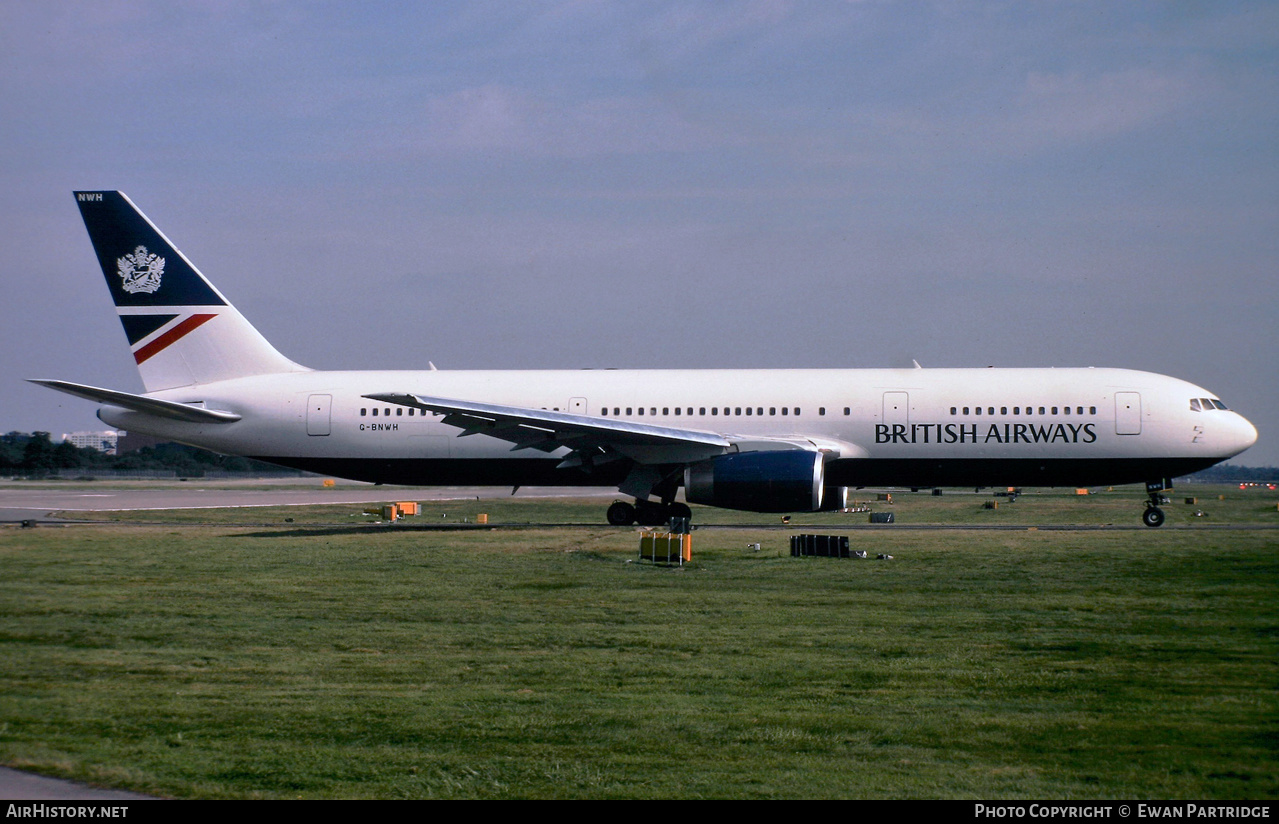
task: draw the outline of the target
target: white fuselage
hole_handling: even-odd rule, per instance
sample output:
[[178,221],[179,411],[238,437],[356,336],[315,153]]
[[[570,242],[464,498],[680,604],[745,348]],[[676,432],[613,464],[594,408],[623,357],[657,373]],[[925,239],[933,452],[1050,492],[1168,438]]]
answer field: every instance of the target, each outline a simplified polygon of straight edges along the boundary
[[1078,485],[1153,480],[1194,471],[1235,455],[1256,441],[1256,430],[1242,416],[1209,403],[1213,394],[1186,381],[1151,373],[1119,369],[984,369],[456,371],[297,372],[241,378],[152,393],[156,397],[239,414],[242,420],[229,424],[184,423],[107,406],[99,414],[109,424],[218,451],[361,480],[421,484],[483,483],[616,485],[618,478],[608,472],[555,468],[567,451],[513,450],[509,442],[482,435],[466,437],[431,412],[369,400],[365,394],[404,392],[645,423],[736,436],[797,437],[832,443],[827,482],[848,485]]

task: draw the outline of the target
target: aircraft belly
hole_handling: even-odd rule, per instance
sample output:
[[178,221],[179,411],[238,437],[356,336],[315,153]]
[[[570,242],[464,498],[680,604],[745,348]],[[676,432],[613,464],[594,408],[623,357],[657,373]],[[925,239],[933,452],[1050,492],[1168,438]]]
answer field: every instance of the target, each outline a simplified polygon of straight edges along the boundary
[[1166,457],[1122,458],[1114,457],[1066,459],[1030,458],[879,458],[871,460],[834,461],[826,466],[826,483],[833,486],[988,487],[1019,486],[1082,486],[1139,483],[1155,478],[1180,476],[1193,473],[1217,463],[1219,458],[1188,455],[1184,457]]
[[246,456],[262,461],[314,473],[370,482],[418,486],[442,486],[465,485],[492,486],[582,486],[617,487],[625,480],[627,466],[622,462],[612,463],[589,472],[580,468],[559,468],[560,460],[540,458],[471,459],[449,458],[378,458],[306,457],[263,454]]

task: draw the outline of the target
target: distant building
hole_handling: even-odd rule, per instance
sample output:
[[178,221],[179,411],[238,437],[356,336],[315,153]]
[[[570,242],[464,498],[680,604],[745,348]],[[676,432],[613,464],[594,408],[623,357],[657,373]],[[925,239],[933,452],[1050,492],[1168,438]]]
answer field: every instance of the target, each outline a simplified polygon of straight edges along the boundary
[[62,437],[63,442],[68,442],[79,448],[93,449],[109,455],[117,454],[119,432],[111,430],[106,431],[66,433]]

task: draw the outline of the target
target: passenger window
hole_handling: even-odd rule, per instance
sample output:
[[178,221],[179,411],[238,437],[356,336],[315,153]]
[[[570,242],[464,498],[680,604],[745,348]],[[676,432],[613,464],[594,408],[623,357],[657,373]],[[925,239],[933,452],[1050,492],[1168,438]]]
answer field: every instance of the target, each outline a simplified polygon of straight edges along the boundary
[[849,407],[845,407],[844,410],[844,415],[846,416],[850,416],[851,412],[851,408]]
[[372,415],[374,416],[378,416],[378,409],[373,407],[372,411]]
[[361,408],[360,411],[360,416],[366,416],[367,414],[367,408]]
[[1013,414],[1015,415],[1019,415],[1020,413],[1020,407],[1014,407],[1013,410]]
[[819,416],[824,416],[825,414],[825,408],[820,406],[819,411]]
[[1001,407],[1000,410],[1000,414],[1002,415],[1006,415],[1008,414],[1007,409],[1007,407]]

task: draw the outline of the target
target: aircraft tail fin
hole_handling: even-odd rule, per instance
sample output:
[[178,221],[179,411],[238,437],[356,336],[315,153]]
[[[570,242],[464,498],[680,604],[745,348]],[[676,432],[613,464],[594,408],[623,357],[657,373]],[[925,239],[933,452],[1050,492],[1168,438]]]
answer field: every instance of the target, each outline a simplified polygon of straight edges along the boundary
[[147,392],[246,376],[306,370],[279,353],[121,191],[77,191],[76,199]]

